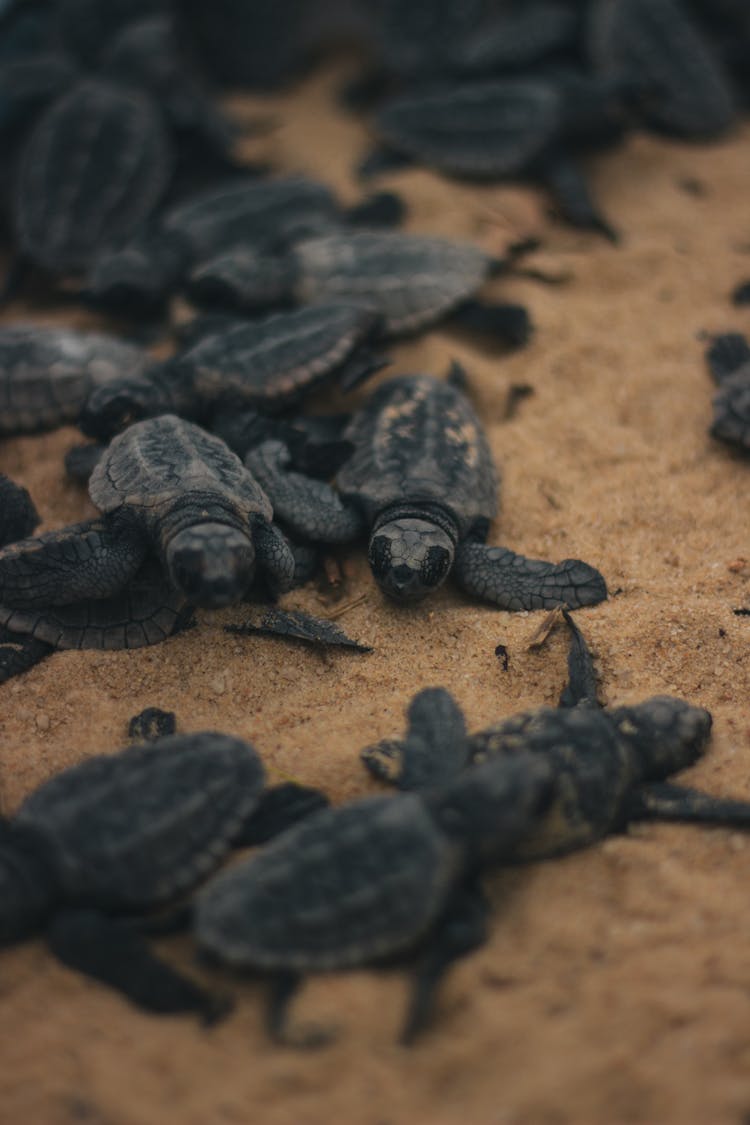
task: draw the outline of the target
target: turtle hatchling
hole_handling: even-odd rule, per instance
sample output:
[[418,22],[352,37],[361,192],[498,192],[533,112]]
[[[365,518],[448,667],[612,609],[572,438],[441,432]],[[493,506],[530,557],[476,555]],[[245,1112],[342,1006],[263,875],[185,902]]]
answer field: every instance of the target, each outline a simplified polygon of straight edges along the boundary
[[713,400],[714,419],[710,431],[712,436],[734,447],[746,452],[750,450],[750,345],[742,334],[730,333],[715,337],[708,350],[707,359],[710,370],[719,388]]
[[[475,873],[514,847],[547,798],[546,771],[540,769],[538,781],[526,762],[500,773],[493,763],[464,773],[450,785],[422,796],[414,794],[367,798],[316,814],[271,842],[260,854],[232,868],[207,885],[195,900],[194,935],[201,950],[233,968],[261,970],[273,974],[274,987],[268,1028],[277,1040],[295,1042],[286,1030],[286,1005],[303,973],[351,968],[393,957],[415,955],[415,988],[402,1039],[410,1043],[428,1022],[436,985],[451,963],[485,941],[486,903],[475,881]],[[321,1037],[305,1036],[304,1045],[321,1043]]]
[[264,178],[234,175],[166,207],[162,213],[123,246],[102,252],[88,272],[83,295],[94,305],[126,310],[152,309],[159,306],[191,270],[242,243],[273,252],[294,240],[338,229],[347,222],[377,225],[382,221],[398,222],[400,214],[398,197],[383,192],[348,211],[342,208],[328,186],[303,176]]
[[21,324],[0,328],[0,435],[9,436],[47,430],[75,422],[88,397],[94,389],[120,376],[129,378],[143,375],[152,363],[148,354],[135,345],[104,334]]
[[148,219],[166,188],[172,169],[171,145],[156,104],[136,89],[88,77],[54,102],[37,121],[21,153],[13,217],[21,251],[28,260],[54,273],[76,272],[89,266],[103,247],[127,239]]
[[377,115],[376,130],[384,144],[367,157],[359,169],[363,177],[419,161],[447,175],[486,181],[522,175],[531,176],[545,183],[556,197],[563,215],[573,224],[615,238],[614,233],[596,209],[585,181],[572,159],[576,151],[609,143],[622,133],[621,113],[616,112],[612,92],[603,82],[572,69],[531,76],[463,82],[432,89],[407,92],[386,102]]
[[414,333],[446,317],[457,326],[488,334],[516,346],[526,343],[532,330],[525,308],[510,304],[480,304],[471,297],[493,273],[506,268],[506,263],[493,258],[471,243],[426,236],[361,231],[335,233],[296,241],[285,254],[273,256],[259,252],[256,247],[240,245],[203,264],[192,272],[187,290],[198,302],[250,308],[288,301],[359,303],[381,315],[383,332],[387,337]]
[[409,705],[407,737],[382,741],[362,752],[363,763],[377,777],[403,789],[427,792],[492,761],[500,771],[507,765],[515,769],[520,761],[535,762],[534,785],[539,767],[547,768],[551,799],[504,857],[506,862],[541,860],[585,847],[610,834],[625,831],[629,823],[640,820],[663,820],[750,827],[750,803],[712,796],[664,782],[670,775],[693,765],[705,751],[713,721],[709,711],[673,696],[655,696],[638,704],[605,709],[598,703],[593,668],[585,640],[568,615],[572,635],[569,659],[569,680],[558,708],[544,707],[518,714],[467,737],[462,711],[447,691],[439,688],[419,692]]
[[232,848],[267,841],[328,804],[321,793],[289,782],[265,789],[265,770],[257,753],[248,741],[210,731],[171,735],[109,755],[96,756],[58,774],[29,796],[12,819],[0,821],[0,944],[15,943],[43,930],[52,951],[64,964],[109,985],[153,1013],[194,1011],[210,1022],[225,1012],[227,1004],[158,962],[155,969],[134,916],[168,904],[206,878]]
[[439,587],[451,572],[464,590],[509,611],[596,604],[607,597],[606,583],[596,568],[573,558],[557,564],[526,558],[505,548],[485,545],[490,523],[497,513],[498,478],[484,431],[468,399],[453,382],[417,375],[396,377],[380,385],[343,433],[355,451],[337,475],[336,491],[327,484],[287,470],[289,455],[282,442],[266,441],[248,453],[246,462],[269,496],[279,521],[302,539],[325,543],[345,542],[369,533],[369,561],[374,576],[385,593],[401,602],[414,602]]
[[216,607],[239,601],[254,578],[256,560],[280,589],[292,583],[295,561],[284,538],[271,522],[272,508],[263,491],[236,455],[219,439],[191,423],[169,414],[137,423],[115,438],[98,462],[89,482],[90,497],[104,517],[19,542],[0,551],[0,605],[29,610],[119,595],[154,550],[173,588],[193,605]]
[[78,422],[85,433],[102,440],[134,420],[167,412],[208,423],[219,406],[229,405],[233,412],[251,407],[275,412],[292,404],[324,381],[336,379],[344,389],[352,388],[386,362],[376,358],[368,345],[380,326],[378,315],[358,305],[323,304],[254,321],[234,320],[220,323],[166,363],[141,375],[123,378],[96,389],[89,398]]

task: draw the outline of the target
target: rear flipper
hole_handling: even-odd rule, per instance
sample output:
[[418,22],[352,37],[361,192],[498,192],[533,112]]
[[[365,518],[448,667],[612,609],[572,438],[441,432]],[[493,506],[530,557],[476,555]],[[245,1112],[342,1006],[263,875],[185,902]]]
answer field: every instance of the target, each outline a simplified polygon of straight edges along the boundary
[[739,829],[750,829],[750,802],[717,797],[686,787],[665,783],[650,783],[641,786],[630,795],[626,809],[626,817],[628,821],[656,820],[700,824]]
[[509,611],[551,609],[558,605],[565,605],[570,608],[597,604],[607,598],[606,581],[596,569],[579,560],[569,559],[557,564],[527,558],[502,547],[490,547],[476,540],[469,539],[458,545],[453,573],[458,583],[469,593]]
[[472,882],[457,889],[444,913],[432,931],[417,962],[412,995],[400,1040],[403,1045],[411,1045],[426,1028],[433,1016],[437,986],[453,963],[481,946],[487,940],[489,904],[481,888]]
[[273,974],[271,980],[271,990],[266,1019],[267,1029],[270,1037],[276,1044],[301,1049],[315,1049],[328,1045],[336,1037],[334,1029],[314,1024],[304,1025],[293,1028],[289,1028],[289,1007],[304,978],[298,973],[291,971],[281,971]]
[[448,326],[486,337],[495,345],[516,348],[525,346],[531,338],[533,327],[527,310],[522,306],[514,304],[487,304],[477,301],[471,300],[463,303],[447,317],[446,322]]
[[177,972],[153,954],[139,928],[127,919],[113,919],[92,910],[70,910],[57,915],[47,930],[47,942],[52,953],[67,967],[94,979],[117,991],[143,1011],[163,1015],[194,1013],[207,1025],[212,1025],[228,1014],[232,1006],[227,998],[210,993],[195,982]]
[[147,545],[138,535],[113,533],[111,526],[101,520],[91,520],[14,543],[0,551],[0,604],[25,609],[63,605],[85,598],[105,598],[119,591],[134,577],[146,554]]
[[244,462],[269,497],[276,517],[289,527],[290,531],[309,541],[321,543],[339,543],[352,541],[364,532],[364,524],[358,512],[344,502],[336,491],[327,483],[287,470],[291,457],[285,445],[278,441],[267,441],[250,451]]
[[297,564],[290,544],[278,527],[259,519],[253,526],[253,540],[257,560],[263,571],[263,575],[270,588],[272,595],[276,596],[291,589],[295,583]]
[[53,646],[27,636],[18,635],[0,626],[0,684],[27,671],[55,651]]

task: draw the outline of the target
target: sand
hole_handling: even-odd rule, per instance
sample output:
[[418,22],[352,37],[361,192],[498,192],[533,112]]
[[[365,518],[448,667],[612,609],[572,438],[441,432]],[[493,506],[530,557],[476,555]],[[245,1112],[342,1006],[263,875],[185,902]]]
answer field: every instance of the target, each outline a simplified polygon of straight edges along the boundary
[[[188,1019],[147,1017],[104,989],[58,966],[36,941],[0,955],[0,1123],[212,1125],[219,1123],[399,1125],[575,1125],[628,1122],[741,1123],[750,1117],[750,899],[746,889],[750,839],[727,831],[650,825],[568,858],[487,878],[495,910],[488,944],[454,969],[442,989],[434,1026],[412,1050],[395,1044],[408,987],[400,972],[331,974],[309,981],[294,1007],[294,1018],[339,1024],[336,1044],[312,1054],[278,1049],[263,1034],[263,983],[231,981],[237,1011],[210,1032]],[[464,363],[502,475],[502,513],[491,538],[531,557],[582,557],[605,573],[612,597],[576,617],[597,653],[605,700],[625,704],[659,692],[679,694],[712,710],[715,730],[706,758],[684,778],[712,792],[750,796],[749,620],[732,612],[749,604],[748,463],[709,438],[712,388],[700,333],[750,329],[750,312],[730,306],[729,291],[750,273],[750,129],[719,143],[700,147],[637,135],[589,164],[593,190],[623,237],[619,248],[550,220],[544,193],[512,186],[474,188],[418,170],[383,179],[409,200],[409,229],[468,237],[496,250],[528,232],[542,235],[544,247],[527,263],[567,277],[565,284],[498,278],[485,292],[527,304],[537,327],[532,344],[514,355],[490,355],[442,330],[393,348],[391,372],[444,372],[452,358]],[[229,637],[221,625],[242,618],[242,608],[201,614],[199,628],[152,649],[117,653],[61,653],[0,688],[0,801],[6,815],[42,780],[90,754],[124,746],[128,718],[148,704],[175,710],[181,730],[216,728],[252,738],[274,776],[322,786],[336,802],[376,791],[357,758],[362,745],[402,731],[404,707],[417,689],[441,683],[455,692],[473,728],[532,705],[555,704],[565,678],[566,638],[558,631],[541,651],[527,648],[542,614],[507,614],[470,601],[451,585],[413,610],[390,605],[378,594],[361,553],[352,552],[345,602],[365,596],[338,620],[350,634],[375,646],[374,654],[319,653],[271,639]],[[272,110],[281,127],[248,147],[288,169],[315,172],[355,199],[350,170],[369,142],[362,126],[336,110],[330,97],[341,72],[325,71],[282,98],[234,100],[236,111]],[[0,468],[29,487],[49,529],[93,514],[86,494],[63,478],[61,459],[79,435],[67,429],[1,445]],[[66,307],[34,309],[16,302],[1,319],[95,325],[98,318]],[[329,601],[312,585],[288,596],[284,605],[329,613]],[[188,940],[160,942],[161,952],[193,970]],[[511,385],[531,384],[534,393],[505,418]],[[506,672],[493,652],[500,642],[510,653]],[[217,987],[228,978],[196,969]]]

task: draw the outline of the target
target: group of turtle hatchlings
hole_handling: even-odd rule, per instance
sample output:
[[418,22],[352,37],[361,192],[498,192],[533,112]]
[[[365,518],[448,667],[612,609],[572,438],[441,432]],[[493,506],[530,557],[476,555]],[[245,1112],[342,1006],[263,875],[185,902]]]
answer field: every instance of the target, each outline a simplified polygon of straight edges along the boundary
[[[131,320],[130,338],[16,322],[0,327],[0,436],[31,434],[75,423],[90,441],[69,450],[65,470],[88,489],[97,517],[34,536],[40,518],[27,490],[0,475],[0,683],[64,648],[123,649],[155,644],[194,623],[194,610],[262,601],[261,624],[234,628],[365,650],[332,623],[268,604],[312,577],[324,556],[349,543],[366,542],[372,576],[387,597],[409,605],[437,590],[450,574],[466,593],[507,611],[561,608],[571,635],[568,682],[558,708],[532,710],[469,736],[458,704],[444,688],[423,690],[409,704],[407,732],[361,752],[369,772],[400,790],[330,808],[324,794],[292,783],[268,787],[260,756],[245,740],[214,732],[178,734],[172,716],[151,709],[133,719],[129,748],[85,761],[42,784],[0,828],[0,943],[42,934],[62,962],[114,987],[147,1011],[197,1013],[209,1023],[228,1011],[227,998],[173,969],[152,952],[150,938],[187,926],[203,958],[235,969],[261,971],[272,981],[267,1027],[278,1041],[310,1045],[327,1041],[323,1028],[290,1029],[287,1004],[305,973],[405,959],[415,981],[401,1039],[411,1042],[431,1020],[436,986],[450,965],[485,940],[489,908],[479,880],[486,867],[557,856],[649,818],[750,827],[750,804],[710,797],[667,780],[704,753],[712,725],[708,711],[665,695],[631,707],[602,708],[588,646],[568,611],[606,599],[603,575],[581,559],[545,562],[487,543],[498,508],[499,476],[470,396],[470,377],[454,362],[447,376],[396,375],[364,397],[359,386],[389,363],[388,343],[431,327],[470,332],[482,346],[521,347],[533,331],[524,307],[477,298],[486,279],[514,269],[525,243],[496,258],[472,244],[397,232],[404,204],[387,191],[345,207],[326,186],[302,175],[278,176],[236,158],[238,133],[197,74],[196,55],[209,75],[236,75],[238,42],[248,43],[243,79],[251,85],[295,74],[329,32],[290,0],[269,7],[215,2],[210,13],[186,0],[113,4],[105,21],[93,0],[20,3],[0,3],[0,134],[6,155],[0,183],[0,211],[12,259],[4,298],[42,292]],[[617,238],[574,164],[578,152],[613,144],[633,123],[682,136],[714,136],[731,125],[746,76],[737,63],[738,43],[750,48],[750,22],[741,2],[684,9],[678,0],[539,0],[523,5],[351,0],[349,17],[370,51],[368,68],[340,94],[347,107],[372,110],[379,146],[360,166],[363,178],[419,160],[442,174],[488,180],[529,176],[548,184],[568,222]],[[718,384],[713,435],[750,449],[750,344],[736,333],[711,340],[707,361]],[[162,331],[179,294],[196,312],[188,324],[171,324],[171,355],[158,360],[142,339]],[[350,413],[307,413],[311,393],[332,386],[357,395]],[[260,848],[219,872],[232,848]]]

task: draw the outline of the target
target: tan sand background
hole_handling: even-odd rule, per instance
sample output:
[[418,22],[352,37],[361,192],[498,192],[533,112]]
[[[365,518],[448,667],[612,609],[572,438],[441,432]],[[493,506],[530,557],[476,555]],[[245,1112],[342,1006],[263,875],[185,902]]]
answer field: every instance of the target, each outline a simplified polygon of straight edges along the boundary
[[[340,1024],[336,1045],[316,1053],[297,1053],[271,1046],[263,1032],[263,984],[202,975],[237,994],[236,1012],[211,1032],[188,1020],[151,1018],[57,965],[36,941],[0,955],[0,1123],[106,1125],[266,1125],[455,1125],[581,1125],[588,1122],[745,1122],[750,1119],[750,838],[725,831],[651,825],[568,858],[488,878],[495,909],[491,941],[446,979],[433,1029],[410,1051],[395,1045],[407,992],[401,973],[350,972],[311,979],[296,1003],[293,1017]],[[712,792],[750,796],[749,620],[731,611],[750,604],[747,498],[750,466],[709,438],[712,386],[705,369],[700,331],[750,330],[750,311],[732,308],[727,294],[750,270],[750,130],[715,145],[694,146],[639,136],[591,163],[593,189],[624,238],[619,248],[546,219],[546,197],[530,188],[457,186],[421,170],[390,179],[411,205],[409,229],[467,237],[499,250],[511,237],[540,232],[545,247],[528,262],[569,279],[557,287],[522,279],[496,280],[486,291],[528,304],[537,326],[531,346],[511,356],[490,356],[442,331],[394,348],[392,372],[444,372],[452,357],[464,362],[503,477],[502,514],[492,538],[534,557],[582,557],[604,571],[613,597],[576,617],[597,651],[606,701],[632,703],[658,691],[680,694],[712,710],[715,732],[707,757],[685,779]],[[7,815],[38,782],[87,755],[124,746],[128,718],[148,704],[176,710],[181,730],[216,728],[250,737],[274,775],[323,786],[336,801],[375,791],[357,757],[362,745],[402,730],[404,706],[417,689],[442,683],[456,694],[473,728],[526,707],[555,702],[565,678],[566,638],[559,631],[540,652],[526,649],[542,614],[508,614],[470,601],[452,587],[409,611],[383,602],[360,555],[352,552],[353,578],[344,599],[367,596],[339,619],[351,634],[374,645],[374,654],[320,653],[269,638],[230,638],[220,625],[242,617],[242,608],[200,616],[200,628],[155,648],[129,653],[61,653],[0,689],[0,800]],[[272,109],[280,128],[247,149],[269,155],[284,169],[318,173],[354,200],[350,170],[368,143],[364,128],[335,109],[330,96],[340,75],[327,70],[288,96],[235,103],[236,110]],[[73,429],[2,444],[0,469],[28,485],[50,529],[93,513],[85,494],[63,478],[62,455],[79,437]],[[38,310],[16,303],[2,318],[97,324],[96,318],[67,308]],[[284,602],[320,614],[331,606],[312,585]],[[509,387],[518,382],[535,388],[511,419],[504,418]],[[193,968],[188,941],[163,941],[162,952]],[[493,653],[500,642],[511,654],[506,673]]]

